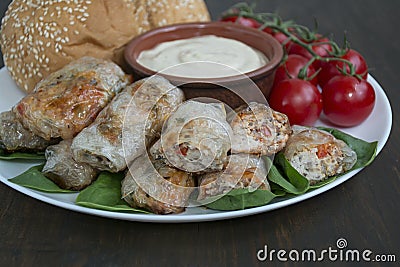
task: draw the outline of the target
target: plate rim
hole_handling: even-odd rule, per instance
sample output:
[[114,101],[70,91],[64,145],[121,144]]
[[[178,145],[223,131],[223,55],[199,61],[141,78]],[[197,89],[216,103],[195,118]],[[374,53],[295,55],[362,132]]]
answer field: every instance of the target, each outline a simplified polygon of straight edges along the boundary
[[[0,174],[0,181],[18,192],[48,204],[76,212],[102,217],[129,221],[159,223],[178,223],[199,222],[225,220],[258,214],[289,206],[311,198],[334,188],[353,177],[364,169],[364,167],[346,174],[340,177],[331,183],[317,189],[308,192],[302,195],[296,196],[262,206],[250,208],[242,210],[228,211],[213,211],[212,213],[198,214],[181,214],[161,215],[151,214],[129,213],[107,211],[89,208],[66,202],[46,196],[45,193],[23,187],[11,182]],[[379,140],[376,155],[380,153],[386,144],[389,138],[391,133],[393,116],[390,102],[382,86],[369,74],[368,80],[374,88],[377,95],[382,98],[383,104],[388,110],[387,117],[388,124],[382,136],[384,140]],[[4,71],[9,76],[7,69],[4,67],[0,69],[0,81]]]

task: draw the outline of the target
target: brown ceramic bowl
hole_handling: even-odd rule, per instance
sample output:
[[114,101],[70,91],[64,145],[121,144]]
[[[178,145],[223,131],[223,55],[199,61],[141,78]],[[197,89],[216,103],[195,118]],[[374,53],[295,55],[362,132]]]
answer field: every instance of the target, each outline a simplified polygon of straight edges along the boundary
[[163,42],[189,38],[204,35],[214,35],[238,40],[262,52],[270,60],[267,64],[253,71],[240,75],[217,78],[190,78],[168,75],[160,73],[164,77],[183,90],[187,98],[208,97],[219,100],[234,108],[246,102],[253,101],[263,102],[261,98],[267,97],[269,93],[274,79],[275,71],[282,59],[283,55],[283,50],[281,44],[270,35],[261,31],[233,23],[219,22],[208,22],[204,23],[193,23],[172,25],[155,29],[134,38],[127,46],[125,52],[125,59],[136,79],[147,77],[157,73],[138,63],[137,59],[142,51],[150,49]]

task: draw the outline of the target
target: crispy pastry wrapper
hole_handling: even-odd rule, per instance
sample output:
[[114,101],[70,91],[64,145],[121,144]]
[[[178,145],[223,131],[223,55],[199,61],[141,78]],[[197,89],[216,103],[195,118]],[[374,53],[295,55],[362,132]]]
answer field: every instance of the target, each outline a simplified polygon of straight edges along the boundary
[[226,162],[228,153],[231,147],[231,142],[230,138],[232,130],[226,120],[226,113],[223,103],[216,103],[208,104],[195,101],[186,101],[175,110],[168,119],[162,132],[161,137],[161,152],[166,159],[169,165],[185,171],[194,173],[216,171],[221,170]]
[[127,164],[145,152],[147,147],[159,136],[163,123],[175,107],[184,101],[184,97],[183,92],[161,76],[153,76],[134,83],[128,86],[114,98],[110,104],[100,113],[93,124],[86,128],[74,138],[72,145],[73,156],[77,161],[87,163],[98,169],[113,172],[118,172],[126,169]]
[[241,154],[233,154],[229,156],[229,162],[223,171],[203,174],[199,178],[199,189],[198,200],[201,201],[211,197],[223,195],[234,189],[239,189],[246,188],[250,191],[254,191],[258,189],[263,190],[270,190],[270,186],[267,179],[269,168],[262,157],[257,155]]
[[110,61],[88,57],[84,57],[72,62],[63,68],[53,73],[38,83],[33,92],[24,97],[13,109],[17,117],[27,129],[47,140],[60,137],[64,139],[71,139],[84,128],[92,123],[98,114],[111,100],[115,95],[118,92],[129,83],[128,77],[119,66]]
[[270,156],[278,152],[284,148],[289,137],[292,131],[288,118],[285,114],[278,112],[263,104],[252,102],[247,105],[242,106],[230,113],[228,119],[233,130],[232,153],[246,153],[264,155]]
[[72,156],[71,145],[73,140],[62,140],[58,145],[49,146],[46,150],[45,155],[47,161],[43,168],[42,173],[47,177],[57,184],[60,188],[79,191],[90,185],[97,177],[100,172],[88,164],[75,161]]
[[56,139],[46,140],[26,129],[25,129],[12,111],[8,111],[0,113],[0,148],[1,148],[8,152],[14,152],[18,151],[27,152],[40,152],[45,150],[49,146],[60,141]]
[[163,159],[154,159],[146,153],[135,160],[130,166],[126,176],[122,183],[121,192],[123,199],[130,205],[135,208],[142,208],[157,214],[164,214],[179,213],[183,212],[188,204],[190,195],[194,189],[195,181],[192,175],[181,170],[168,166]]
[[346,143],[341,140],[337,139],[329,133],[318,129],[294,125],[293,128],[293,134],[289,139],[285,148],[284,153],[286,158],[297,171],[308,179],[312,185],[329,177],[343,173],[351,169],[357,161],[357,155]]

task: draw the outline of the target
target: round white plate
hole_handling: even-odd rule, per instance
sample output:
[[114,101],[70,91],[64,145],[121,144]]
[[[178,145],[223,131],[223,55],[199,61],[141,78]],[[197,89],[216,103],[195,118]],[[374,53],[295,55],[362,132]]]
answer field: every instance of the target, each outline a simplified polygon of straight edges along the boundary
[[[112,212],[93,209],[79,206],[75,204],[75,199],[78,194],[50,194],[28,189],[9,182],[8,179],[15,177],[26,170],[30,167],[38,164],[38,162],[26,161],[8,161],[0,160],[0,181],[14,189],[31,197],[56,206],[75,211],[110,218],[135,221],[150,222],[160,222],[169,223],[209,221],[226,219],[251,215],[276,209],[290,205],[299,202],[317,195],[337,186],[357,174],[361,169],[356,170],[341,177],[331,183],[320,188],[299,196],[290,198],[276,199],[271,203],[264,206],[235,211],[216,211],[203,208],[188,208],[184,213],[177,215],[160,215]],[[391,130],[392,122],[392,113],[389,101],[382,88],[373,77],[369,76],[368,80],[374,87],[376,94],[376,104],[372,114],[366,121],[356,127],[339,129],[349,134],[367,141],[378,141],[378,147],[377,154],[381,151],[387,141]],[[0,71],[0,82],[2,89],[2,95],[0,99],[0,112],[8,110],[20,100],[25,94],[19,89],[10,77],[6,69],[2,68]],[[318,121],[316,125],[332,127],[322,121]]]

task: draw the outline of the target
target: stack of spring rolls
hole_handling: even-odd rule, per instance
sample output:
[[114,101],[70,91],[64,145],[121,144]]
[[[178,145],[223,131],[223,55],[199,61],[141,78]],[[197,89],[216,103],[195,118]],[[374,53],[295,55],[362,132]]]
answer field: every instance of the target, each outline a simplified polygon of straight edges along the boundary
[[[167,119],[162,130],[160,139],[149,149],[149,156],[143,156],[134,161],[122,185],[122,195],[127,202],[134,207],[143,208],[158,213],[174,213],[183,211],[190,195],[195,188],[187,188],[197,182],[197,200],[204,204],[208,199],[212,201],[234,189],[240,188],[271,190],[267,178],[269,167],[262,157],[274,154],[283,149],[291,133],[291,129],[286,115],[274,111],[265,105],[257,103],[251,103],[227,114],[224,105],[220,103],[205,103],[189,100],[178,106]],[[182,177],[179,181],[172,181],[177,177]],[[171,183],[165,183],[165,179],[170,179]]]
[[[145,209],[158,214],[180,213],[185,210],[195,190],[198,202],[224,195],[233,189],[240,188],[270,190],[267,178],[269,168],[262,157],[272,155],[284,149],[292,132],[287,116],[271,109],[266,105],[253,102],[227,113],[223,103],[204,103],[191,100],[184,102],[184,93],[161,76],[152,76],[132,83],[129,77],[113,62],[89,57],[85,57],[71,63],[38,83],[34,91],[26,96],[10,110],[0,114],[0,148],[7,152],[24,151],[30,152],[45,151],[46,163],[41,172],[62,188],[80,190],[91,184],[101,171],[126,173],[120,189],[122,197],[132,207]],[[297,152],[291,148],[291,157],[296,159]]]
[[[199,199],[226,193],[233,188],[243,188],[251,186],[255,188],[270,189],[266,177],[268,169],[259,156],[274,153],[282,148],[290,132],[286,116],[274,112],[265,105],[254,103],[235,112],[241,115],[228,121],[224,105],[220,103],[203,103],[195,101],[184,102],[184,96],[182,91],[160,76],[154,76],[131,83],[129,77],[114,62],[88,57],[84,57],[71,63],[38,83],[34,91],[26,96],[10,110],[0,115],[0,147],[7,152],[23,151],[32,152],[45,150],[46,162],[42,172],[62,188],[80,190],[91,184],[101,171],[126,172],[126,177],[122,184],[122,196],[132,207],[143,208],[159,214],[178,213],[184,210],[196,185],[200,185]],[[277,134],[277,125],[284,125],[284,130]]]

